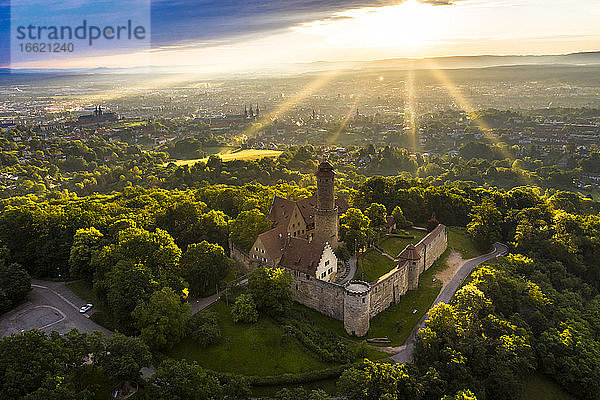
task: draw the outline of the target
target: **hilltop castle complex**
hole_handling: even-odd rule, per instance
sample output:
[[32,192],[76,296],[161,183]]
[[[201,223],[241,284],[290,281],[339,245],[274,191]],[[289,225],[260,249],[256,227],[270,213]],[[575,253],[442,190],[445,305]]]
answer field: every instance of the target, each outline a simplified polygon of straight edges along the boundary
[[439,225],[417,244],[408,246],[398,255],[396,267],[373,282],[353,281],[351,276],[343,279],[338,278],[338,260],[333,250],[339,246],[339,216],[349,208],[344,200],[335,198],[335,175],[332,165],[325,161],[320,164],[316,173],[317,195],[295,201],[275,196],[268,216],[274,225],[272,229],[259,235],[248,255],[232,247],[232,256],[251,268],[260,265],[284,268],[290,272],[293,278],[292,291],[294,300],[337,320],[343,321],[345,330],[350,334],[364,336],[369,328],[370,319],[393,304],[397,303],[407,291],[417,289],[420,274],[427,269],[440,257],[447,247],[447,233],[444,225]]

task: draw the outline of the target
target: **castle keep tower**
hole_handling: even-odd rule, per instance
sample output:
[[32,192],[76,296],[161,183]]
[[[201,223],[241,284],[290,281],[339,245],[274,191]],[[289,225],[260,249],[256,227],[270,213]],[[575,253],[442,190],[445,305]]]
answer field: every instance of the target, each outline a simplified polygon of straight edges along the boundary
[[316,173],[317,187],[317,203],[315,213],[315,232],[314,239],[318,241],[329,242],[334,247],[338,240],[338,210],[335,203],[335,198],[334,183],[335,175],[332,165],[326,161],[320,164]]

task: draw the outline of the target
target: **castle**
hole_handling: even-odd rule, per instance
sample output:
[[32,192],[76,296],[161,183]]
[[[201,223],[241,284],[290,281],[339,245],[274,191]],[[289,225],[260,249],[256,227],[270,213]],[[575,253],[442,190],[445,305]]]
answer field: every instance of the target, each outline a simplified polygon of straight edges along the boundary
[[333,250],[339,245],[339,216],[349,208],[347,202],[335,197],[335,173],[331,165],[326,161],[320,164],[316,173],[317,195],[295,201],[275,196],[272,202],[269,217],[273,225],[272,229],[259,235],[248,255],[232,248],[232,256],[250,267],[261,265],[284,268],[293,276],[292,291],[294,300],[337,320],[343,321],[345,330],[351,335],[364,336],[369,331],[370,319],[393,304],[397,303],[407,291],[417,289],[420,274],[427,269],[440,257],[447,247],[447,233],[444,225],[439,225],[415,245],[409,245],[398,255],[396,267],[373,282],[368,282],[336,279],[339,262]]

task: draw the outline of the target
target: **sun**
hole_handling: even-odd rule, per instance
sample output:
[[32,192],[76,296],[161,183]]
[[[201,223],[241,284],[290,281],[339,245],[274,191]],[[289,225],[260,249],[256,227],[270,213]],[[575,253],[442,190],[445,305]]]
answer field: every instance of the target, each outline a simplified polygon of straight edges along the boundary
[[294,29],[300,32],[324,37],[330,45],[360,48],[396,47],[407,48],[413,48],[422,46],[439,38],[442,30],[447,23],[435,6],[421,3],[414,0],[409,0],[400,4],[374,8],[368,7],[346,11],[329,20],[322,20],[304,24]]

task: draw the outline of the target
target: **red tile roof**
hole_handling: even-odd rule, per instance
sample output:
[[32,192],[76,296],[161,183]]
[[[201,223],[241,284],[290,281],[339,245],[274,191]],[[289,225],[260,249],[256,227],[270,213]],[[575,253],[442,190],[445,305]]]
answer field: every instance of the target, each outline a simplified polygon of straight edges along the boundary
[[399,259],[412,261],[419,260],[421,257],[418,252],[416,248],[413,244],[410,244],[406,246],[406,248],[400,253],[399,258]]
[[308,240],[296,237],[291,237],[288,241],[282,255],[279,265],[291,269],[296,270],[314,277],[325,245],[323,242],[309,242]]
[[283,249],[285,246],[285,242],[287,234],[286,227],[283,225],[281,225],[259,235],[258,237],[265,248],[267,255],[269,260],[275,260],[281,257]]
[[[314,217],[317,200],[316,196],[312,196],[305,198],[301,198],[296,201],[275,196],[272,203],[269,215],[269,219],[273,222],[278,225],[284,224],[287,225],[294,209],[294,205],[297,204],[304,220],[307,225],[309,225],[314,222]],[[348,210],[349,206],[348,202],[342,198],[336,198],[335,202],[340,215],[344,213]]]

